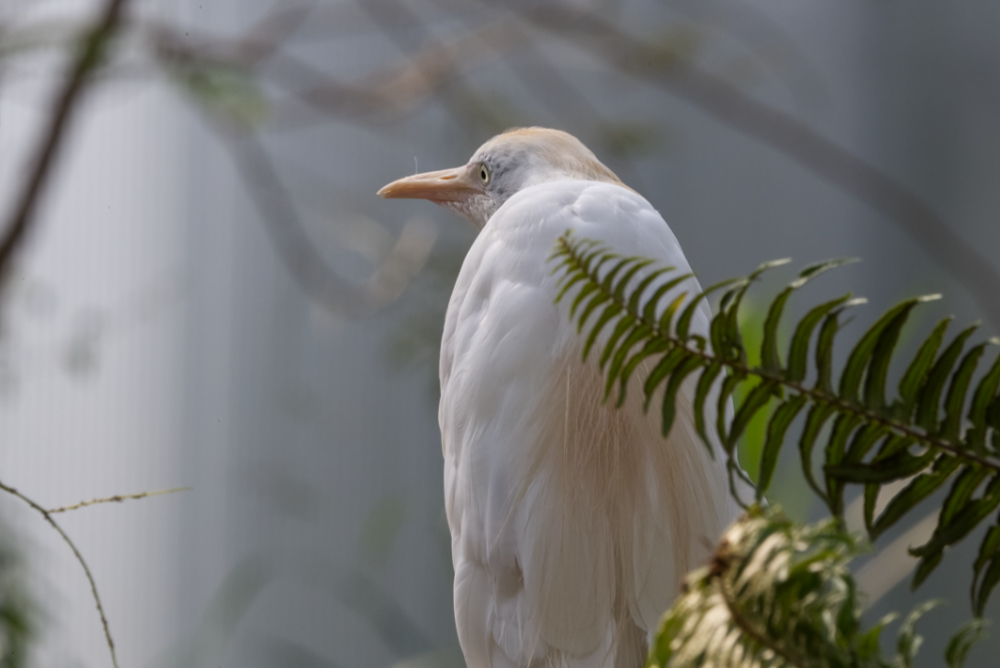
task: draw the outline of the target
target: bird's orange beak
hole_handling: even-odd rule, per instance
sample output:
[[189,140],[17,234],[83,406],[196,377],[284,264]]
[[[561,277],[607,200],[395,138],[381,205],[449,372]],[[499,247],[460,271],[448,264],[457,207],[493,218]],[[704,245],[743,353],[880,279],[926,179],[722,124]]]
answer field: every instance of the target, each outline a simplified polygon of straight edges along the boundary
[[377,194],[380,198],[397,198],[424,199],[441,204],[464,201],[473,195],[485,192],[483,185],[475,178],[474,171],[467,165],[455,168],[418,174],[394,181],[380,189]]

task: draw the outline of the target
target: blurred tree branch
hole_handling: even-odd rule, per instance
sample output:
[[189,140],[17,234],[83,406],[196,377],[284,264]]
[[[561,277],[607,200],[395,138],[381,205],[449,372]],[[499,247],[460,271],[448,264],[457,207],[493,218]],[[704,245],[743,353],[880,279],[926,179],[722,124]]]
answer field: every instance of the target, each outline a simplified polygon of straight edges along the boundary
[[371,315],[396,299],[412,277],[424,264],[434,243],[435,231],[423,223],[412,221],[404,227],[393,248],[364,283],[354,284],[341,277],[329,267],[309,237],[293,202],[258,137],[248,134],[242,137],[230,139],[228,143],[236,165],[265,224],[266,230],[276,251],[303,293],[334,315],[355,318]]
[[[498,12],[485,11],[486,26],[457,14],[464,22],[463,34],[446,41],[434,35],[409,4],[396,0],[356,3],[357,8],[405,55],[405,61],[348,84],[290,54],[285,46],[297,26],[304,22],[316,4],[275,5],[273,10],[239,38],[228,40],[202,35],[195,40],[164,24],[154,27],[156,50],[167,60],[193,62],[209,59],[251,72],[267,64],[278,74],[267,79],[288,93],[288,99],[276,99],[269,125],[273,130],[303,121],[288,105],[293,100],[338,119],[381,127],[436,95],[459,124],[467,124],[469,110],[490,108],[460,78],[470,69],[506,57],[519,45],[529,48],[536,42],[524,28],[538,28],[594,55],[613,68],[662,89],[690,103],[722,123],[760,141],[802,165],[818,177],[870,206],[906,233],[965,288],[995,324],[1000,324],[1000,306],[992,296],[1000,283],[1000,271],[986,255],[962,238],[930,204],[885,171],[822,135],[792,115],[766,105],[717,76],[698,67],[684,53],[637,38],[597,12],[555,1],[532,6],[514,2]],[[543,57],[531,72],[511,61],[513,72],[544,104],[555,90],[588,111],[591,107]]]
[[[366,282],[356,284],[344,279],[328,264],[309,237],[294,200],[284,184],[257,129],[243,119],[215,115],[215,129],[227,147],[251,198],[260,214],[272,245],[288,271],[304,294],[335,316],[357,318],[373,314],[395,300],[427,259],[435,237],[433,229],[417,221],[407,222],[389,253],[378,262]],[[293,72],[293,79],[322,80],[323,91],[299,91],[296,97],[330,114],[335,111],[356,121],[364,120],[367,114],[386,109],[401,81],[413,78],[414,63],[409,63],[394,74],[384,92],[371,85],[340,85],[327,75],[289,54],[283,46],[293,32],[309,15],[314,3],[289,7],[276,7],[241,36],[228,42],[199,34],[193,39],[165,23],[148,26],[156,57],[170,72],[215,65],[250,74],[267,64]],[[421,87],[417,97],[424,98],[427,92]],[[430,68],[440,57],[428,60]]]
[[[108,0],[103,6],[92,26],[84,32],[78,44],[76,57],[72,60],[63,84],[54,98],[49,120],[32,155],[23,186],[16,199],[0,240],[0,290],[7,282],[15,256],[22,246],[36,218],[38,204],[74,115],[92,74],[104,64],[108,44],[114,37],[119,28],[126,0]],[[0,490],[18,498],[40,514],[68,545],[85,573],[101,622],[113,667],[118,667],[115,645],[97,585],[88,564],[72,539],[54,519],[51,514],[72,508],[63,508],[49,511],[13,487],[0,483]],[[95,502],[83,502],[75,507],[87,505]]]
[[33,222],[37,204],[44,188],[79,100],[85,89],[89,76],[102,64],[107,44],[117,31],[126,0],[107,0],[92,27],[85,32],[78,46],[78,54],[71,64],[64,83],[54,100],[49,121],[31,160],[24,184],[6,221],[0,244],[0,290],[9,276],[12,259],[23,243]]
[[[293,103],[301,103],[320,113],[324,122],[332,118],[381,128],[453,84],[460,70],[492,61],[523,38],[511,21],[497,21],[450,40],[431,42],[402,61],[367,75],[357,81],[345,82],[289,53],[285,43],[290,36],[288,25],[291,19],[287,17],[282,21],[261,21],[251,30],[232,41],[159,22],[146,22],[143,28],[150,38],[154,57],[168,69],[212,65],[221,66],[259,77],[286,92],[288,97],[271,100],[272,106],[267,125],[270,131],[301,127],[303,119],[293,109]],[[259,72],[266,67],[272,71],[271,77]]]
[[[692,16],[697,21],[707,23],[713,27],[721,29],[750,48],[753,57],[764,67],[776,75],[785,75],[781,78],[800,106],[811,101],[828,99],[829,93],[825,86],[823,74],[792,36],[760,9],[748,3],[729,0],[700,0],[696,2],[674,2],[670,4],[671,8]],[[798,73],[796,77],[789,77],[793,73]]]
[[596,14],[559,3],[523,9],[520,15],[532,24],[564,38],[601,57],[619,70],[661,87],[692,104],[724,124],[758,140],[804,166],[817,176],[849,193],[893,222],[932,258],[942,265],[974,298],[995,326],[1000,326],[1000,304],[995,297],[1000,285],[1000,272],[990,258],[960,236],[929,203],[897,180],[871,163],[823,136],[795,117],[766,105],[669,50],[646,42],[626,33]]

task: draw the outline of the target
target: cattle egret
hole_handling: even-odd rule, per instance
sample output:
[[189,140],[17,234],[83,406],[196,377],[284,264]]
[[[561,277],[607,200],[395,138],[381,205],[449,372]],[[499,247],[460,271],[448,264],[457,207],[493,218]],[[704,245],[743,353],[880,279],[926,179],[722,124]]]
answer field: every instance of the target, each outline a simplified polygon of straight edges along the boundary
[[[694,427],[691,385],[678,396],[678,417],[665,440],[660,433],[658,415],[643,413],[640,371],[621,410],[603,401],[603,379],[595,360],[581,360],[582,339],[569,319],[567,303],[556,304],[557,282],[548,259],[558,237],[570,229],[578,237],[602,241],[623,255],[644,255],[687,273],[689,266],[674,234],[651,204],[627,186],[575,137],[556,129],[530,128],[507,131],[484,144],[465,166],[401,178],[378,191],[382,198],[423,198],[454,210],[481,230],[464,261],[448,306],[441,347],[439,419],[445,464],[445,496],[455,574],[454,603],[459,640],[470,668],[545,667],[637,668],[642,665],[659,617],[673,602],[684,574],[705,561],[718,537],[739,512],[729,493],[723,455],[710,458]],[[704,306],[692,323],[692,331],[707,336],[710,313]],[[691,279],[677,290],[697,295],[698,285]]]

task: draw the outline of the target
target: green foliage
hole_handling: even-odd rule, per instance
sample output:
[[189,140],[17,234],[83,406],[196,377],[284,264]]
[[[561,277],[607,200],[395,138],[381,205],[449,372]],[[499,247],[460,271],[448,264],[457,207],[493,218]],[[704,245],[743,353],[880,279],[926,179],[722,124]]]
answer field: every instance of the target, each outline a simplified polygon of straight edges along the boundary
[[[797,463],[786,457],[779,460],[770,472],[770,478],[767,482],[769,502],[781,504],[787,517],[805,522],[815,505],[813,491],[806,482]],[[760,464],[764,446],[768,439],[768,427],[776,406],[773,401],[768,407],[754,415],[744,431],[737,446],[738,460],[749,478],[757,485],[760,472]],[[739,319],[739,326],[747,356],[747,363],[751,366],[760,365],[764,325],[769,310],[766,303],[751,298],[752,294],[744,300]],[[749,384],[739,384],[733,392],[734,405],[741,405],[753,387]],[[778,331],[781,342],[787,342],[791,336],[790,328],[781,322]]]
[[[861,551],[863,546],[831,519],[812,526],[801,526],[785,518],[777,508],[762,510],[755,505],[728,530],[709,565],[687,575],[684,594],[664,617],[646,665],[653,667],[755,666],[813,668],[902,668],[910,666],[921,642],[914,630],[916,620],[931,606],[919,606],[899,628],[896,657],[884,657],[879,640],[882,632],[895,616],[890,614],[868,629],[862,629],[857,589],[847,565]],[[957,635],[949,665],[960,666],[981,625]]]
[[[759,412],[753,417],[745,430],[738,446],[739,461],[750,478],[757,484],[760,472],[759,466],[764,445],[767,439],[767,428],[774,409],[773,403],[764,411]],[[753,367],[761,364],[762,333],[767,310],[745,303],[740,316],[739,323],[747,356],[747,363]],[[733,399],[737,405],[742,405],[751,389],[749,384],[736,386]]]
[[35,605],[24,586],[24,570],[19,556],[10,545],[2,545],[0,549],[0,668],[17,668],[28,665],[28,652],[37,630],[38,617]]
[[267,101],[262,91],[247,71],[237,66],[222,62],[196,59],[185,54],[160,54],[160,62],[172,82],[210,115],[241,130],[252,130],[259,126],[266,118],[268,111]]
[[[718,416],[714,428],[727,459],[731,488],[736,492],[735,478],[744,475],[736,462],[736,445],[756,416],[768,415],[765,443],[760,454],[757,501],[767,492],[781,449],[798,427],[798,447],[805,477],[836,519],[842,517],[847,485],[864,486],[864,515],[869,536],[876,538],[937,490],[951,484],[931,539],[912,553],[920,559],[913,583],[918,587],[942,560],[945,551],[996,514],[1000,501],[1000,356],[980,375],[980,362],[991,340],[965,348],[976,326],[967,328],[946,342],[947,319],[932,331],[906,366],[895,397],[888,396],[887,377],[901,331],[914,307],[938,296],[911,298],[890,309],[871,326],[850,350],[838,375],[832,360],[843,313],[861,301],[846,295],[811,308],[796,324],[784,360],[776,337],[790,295],[821,273],[845,263],[837,260],[811,265],[771,301],[761,331],[759,363],[751,364],[738,324],[740,307],[749,288],[761,274],[788,261],[766,263],[745,277],[723,281],[694,296],[684,292],[686,276],[641,257],[622,257],[602,244],[565,235],[558,241],[551,258],[561,279],[558,299],[570,302],[570,313],[585,338],[584,357],[593,349],[606,376],[606,392],[622,403],[629,378],[644,361],[652,366],[643,386],[647,406],[655,397],[661,403],[662,431],[668,435],[674,418],[674,400],[685,378],[697,379],[694,403],[696,426],[714,456],[705,419],[707,404],[715,401]],[[1000,576],[1000,522],[996,519],[981,544],[972,582],[972,607],[979,616]],[[706,337],[689,329],[701,301],[714,292],[721,295]],[[880,512],[876,512],[879,489],[886,483],[906,479],[910,482]],[[744,398],[730,421],[725,410],[738,388],[744,388]],[[816,471],[814,454],[818,450],[824,463]]]

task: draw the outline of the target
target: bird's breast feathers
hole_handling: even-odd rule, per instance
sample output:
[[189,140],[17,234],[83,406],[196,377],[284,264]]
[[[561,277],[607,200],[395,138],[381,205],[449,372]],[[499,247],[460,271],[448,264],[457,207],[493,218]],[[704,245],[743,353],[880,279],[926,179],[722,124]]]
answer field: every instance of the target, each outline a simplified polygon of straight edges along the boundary
[[[455,604],[460,639],[470,666],[528,665],[537,660],[553,665],[641,666],[647,636],[675,595],[681,576],[699,562],[737,511],[729,498],[722,458],[710,459],[694,430],[689,395],[680,395],[677,421],[668,439],[662,439],[656,417],[643,414],[639,370],[621,410],[603,401],[603,379],[594,359],[581,361],[581,338],[569,319],[567,303],[555,304],[557,279],[548,260],[557,238],[570,229],[577,237],[602,241],[623,255],[643,255],[687,273],[689,266],[669,226],[646,200],[624,187],[603,183],[564,181],[529,187],[510,198],[491,218],[467,254],[449,305],[441,351],[441,401],[439,411],[445,458],[446,501],[456,573]],[[707,329],[708,313],[702,310],[693,323],[694,331]],[[692,294],[699,289],[693,279],[676,289]]]

